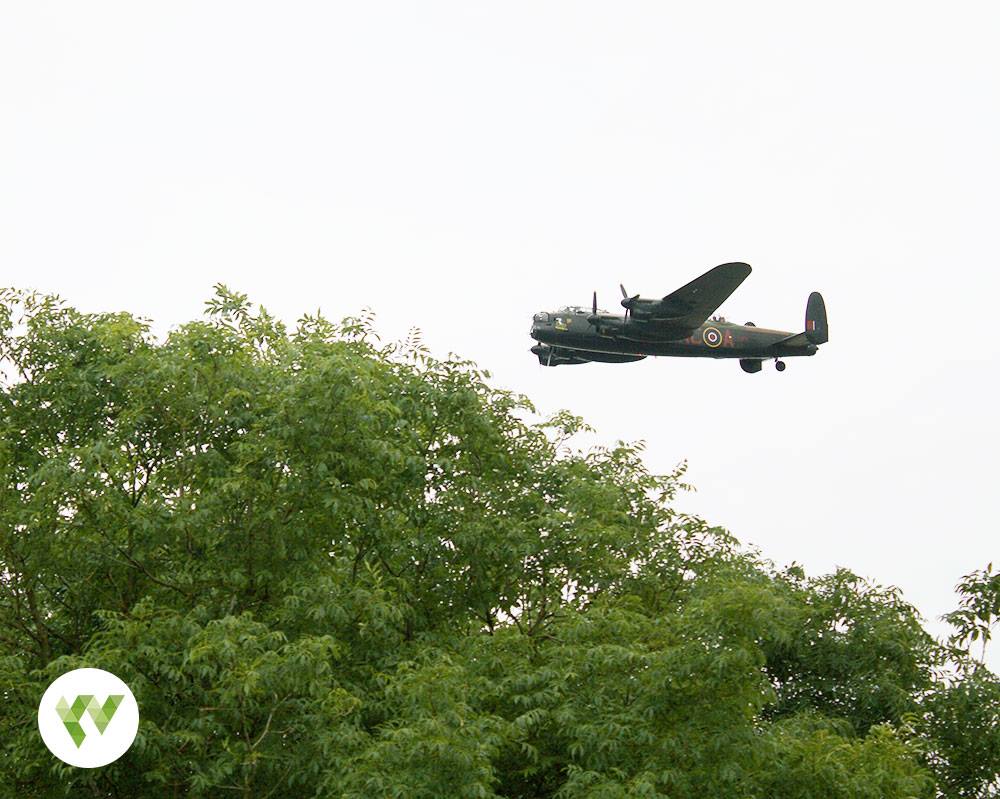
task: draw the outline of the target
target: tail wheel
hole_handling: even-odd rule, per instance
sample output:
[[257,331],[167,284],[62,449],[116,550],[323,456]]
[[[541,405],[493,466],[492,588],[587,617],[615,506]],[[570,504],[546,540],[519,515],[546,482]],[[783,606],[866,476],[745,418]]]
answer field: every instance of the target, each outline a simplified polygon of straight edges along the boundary
[[775,367],[778,372],[783,372],[786,368],[786,364],[780,360],[775,362]]

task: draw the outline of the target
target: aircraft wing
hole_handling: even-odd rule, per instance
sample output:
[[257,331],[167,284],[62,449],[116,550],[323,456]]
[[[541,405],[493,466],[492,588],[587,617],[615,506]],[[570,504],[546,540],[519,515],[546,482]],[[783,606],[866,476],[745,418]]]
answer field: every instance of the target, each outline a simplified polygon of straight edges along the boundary
[[735,291],[751,272],[751,268],[747,263],[733,262],[717,266],[663,298],[657,303],[652,303],[646,310],[651,320],[669,323],[671,327],[694,329],[700,325]]

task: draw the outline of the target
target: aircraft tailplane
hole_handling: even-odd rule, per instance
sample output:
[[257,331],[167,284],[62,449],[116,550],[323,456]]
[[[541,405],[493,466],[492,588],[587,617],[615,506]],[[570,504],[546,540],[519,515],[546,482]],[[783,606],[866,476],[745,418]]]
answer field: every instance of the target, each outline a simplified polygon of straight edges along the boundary
[[798,348],[820,345],[828,341],[828,326],[824,301],[820,293],[814,292],[809,295],[807,303],[805,326],[804,332],[789,336],[777,343],[783,347]]

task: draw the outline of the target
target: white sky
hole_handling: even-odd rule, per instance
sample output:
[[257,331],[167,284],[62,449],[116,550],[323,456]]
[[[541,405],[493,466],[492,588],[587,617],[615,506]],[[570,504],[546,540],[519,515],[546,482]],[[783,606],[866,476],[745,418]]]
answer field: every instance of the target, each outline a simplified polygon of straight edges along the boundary
[[[645,439],[651,466],[662,471],[687,458],[697,492],[682,503],[783,563],[797,559],[815,574],[841,565],[902,589],[930,620],[955,607],[952,588],[962,575],[999,558],[997,515],[997,220],[1000,213],[1000,7],[993,3],[544,3],[45,3],[0,5],[0,283],[58,292],[85,310],[130,310],[167,327],[197,316],[217,280],[244,291],[290,321],[318,306],[334,319],[372,305],[389,338],[417,325],[438,355],[455,350],[492,370],[499,384],[526,392],[545,413],[564,406],[596,425],[602,441]],[[712,266],[730,260],[748,261],[756,271],[721,309],[729,318],[800,331],[808,291],[824,291],[832,337],[816,358],[789,360],[788,371],[745,375],[734,362],[651,359],[636,364],[541,368],[528,350],[531,312],[568,303],[587,305],[595,288],[604,307],[616,308],[619,282],[647,297],[666,294]]]

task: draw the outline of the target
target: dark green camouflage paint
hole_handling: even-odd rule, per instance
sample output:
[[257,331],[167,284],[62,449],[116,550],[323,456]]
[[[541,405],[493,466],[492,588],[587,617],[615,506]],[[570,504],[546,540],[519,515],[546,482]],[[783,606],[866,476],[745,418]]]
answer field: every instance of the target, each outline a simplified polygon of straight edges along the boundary
[[554,312],[542,312],[536,315],[529,334],[539,343],[531,349],[543,365],[559,365],[591,362],[623,362],[639,360],[648,356],[723,358],[757,361],[787,357],[813,356],[818,350],[818,346],[828,340],[828,326],[822,297],[814,291],[807,304],[806,331],[799,334],[747,324],[737,324],[716,316],[692,331],[672,330],[662,322],[648,321],[600,312],[597,325],[591,309],[567,308]]

